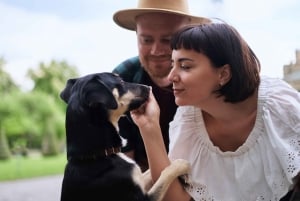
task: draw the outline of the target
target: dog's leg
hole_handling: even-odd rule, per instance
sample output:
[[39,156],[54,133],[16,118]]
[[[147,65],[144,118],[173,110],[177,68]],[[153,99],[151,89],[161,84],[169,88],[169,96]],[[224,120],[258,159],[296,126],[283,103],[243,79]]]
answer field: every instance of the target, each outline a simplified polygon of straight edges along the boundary
[[170,185],[176,178],[180,176],[188,173],[190,167],[188,162],[182,159],[179,159],[175,160],[167,167],[162,171],[160,176],[149,191],[148,193],[151,200],[152,201],[161,201],[163,198]]
[[148,192],[153,185],[153,182],[150,170],[148,168],[148,170],[144,172],[142,178],[143,176],[143,180],[145,184],[145,190]]

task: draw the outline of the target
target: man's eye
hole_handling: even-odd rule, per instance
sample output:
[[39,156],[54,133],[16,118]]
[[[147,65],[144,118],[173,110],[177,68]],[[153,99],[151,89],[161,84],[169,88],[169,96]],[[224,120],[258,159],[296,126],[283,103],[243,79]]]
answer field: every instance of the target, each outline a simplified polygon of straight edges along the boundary
[[142,43],[147,44],[151,43],[153,41],[150,39],[145,39],[147,38],[143,39],[142,38]]
[[166,44],[170,44],[170,41],[172,40],[168,39],[163,39],[162,42]]

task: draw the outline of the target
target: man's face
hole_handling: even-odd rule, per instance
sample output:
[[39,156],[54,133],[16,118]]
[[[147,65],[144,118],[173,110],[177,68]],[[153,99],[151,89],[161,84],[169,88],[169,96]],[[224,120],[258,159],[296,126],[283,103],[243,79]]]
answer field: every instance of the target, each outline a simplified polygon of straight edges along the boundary
[[153,13],[149,13],[137,17],[137,28],[136,30],[138,43],[139,57],[142,65],[146,71],[150,76],[154,80],[158,78],[165,78],[171,70],[171,54],[170,41],[172,34],[185,24],[187,21],[187,19],[182,17],[170,14]]

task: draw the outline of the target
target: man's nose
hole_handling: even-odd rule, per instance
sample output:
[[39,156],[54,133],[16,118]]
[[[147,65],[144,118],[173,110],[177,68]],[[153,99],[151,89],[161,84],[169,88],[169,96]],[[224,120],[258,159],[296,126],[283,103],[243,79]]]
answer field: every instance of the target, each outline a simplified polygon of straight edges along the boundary
[[159,42],[154,42],[156,43],[153,43],[151,50],[151,54],[154,55],[161,55],[166,54],[170,47],[166,45]]

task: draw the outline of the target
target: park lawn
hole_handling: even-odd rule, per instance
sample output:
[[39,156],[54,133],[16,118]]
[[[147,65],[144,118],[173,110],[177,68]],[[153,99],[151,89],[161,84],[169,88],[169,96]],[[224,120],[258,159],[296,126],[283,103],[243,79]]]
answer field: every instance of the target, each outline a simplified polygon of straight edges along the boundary
[[0,181],[13,180],[27,178],[31,178],[35,177],[52,175],[59,174],[63,174],[66,162],[66,154],[60,154],[62,155],[48,157],[36,156],[25,157],[19,156],[15,156],[8,160],[0,160]]

